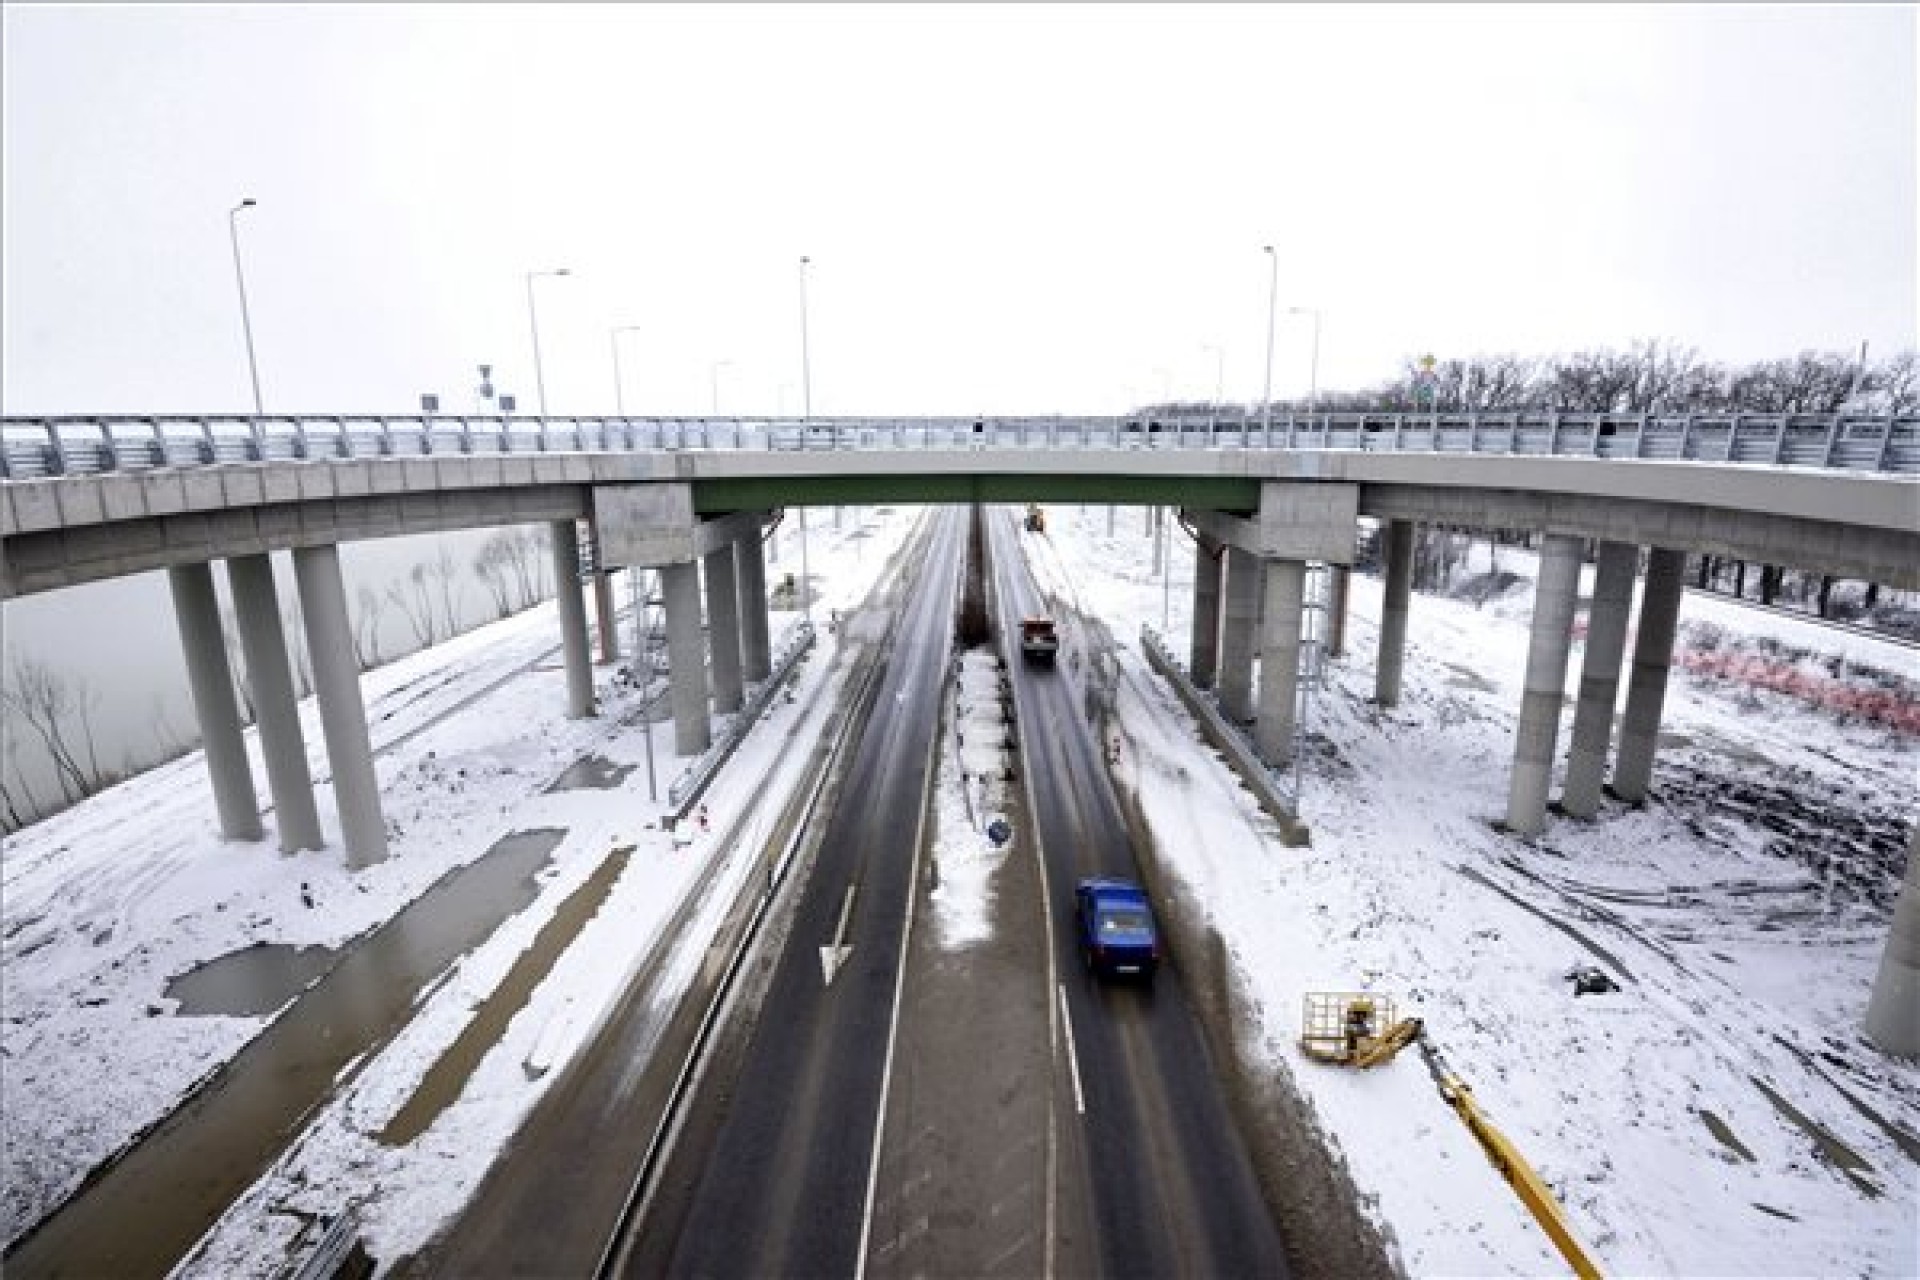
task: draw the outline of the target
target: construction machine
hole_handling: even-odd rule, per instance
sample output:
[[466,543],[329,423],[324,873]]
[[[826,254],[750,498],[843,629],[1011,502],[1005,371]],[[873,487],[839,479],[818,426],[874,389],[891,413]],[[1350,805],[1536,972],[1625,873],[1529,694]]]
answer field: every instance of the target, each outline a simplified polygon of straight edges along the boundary
[[1580,1243],[1554,1194],[1506,1135],[1493,1125],[1475,1100],[1470,1087],[1450,1067],[1418,1018],[1396,1018],[1392,1000],[1374,993],[1310,993],[1306,996],[1301,1051],[1316,1061],[1364,1069],[1386,1064],[1409,1044],[1417,1045],[1443,1099],[1477,1140],[1488,1157],[1581,1280],[1600,1280],[1600,1269]]

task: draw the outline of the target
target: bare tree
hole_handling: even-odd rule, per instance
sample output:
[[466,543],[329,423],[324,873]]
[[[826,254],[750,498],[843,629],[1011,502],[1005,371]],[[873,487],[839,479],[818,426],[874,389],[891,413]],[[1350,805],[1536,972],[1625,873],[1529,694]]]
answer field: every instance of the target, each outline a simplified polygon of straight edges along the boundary
[[492,600],[495,618],[505,617],[513,611],[507,544],[513,537],[509,530],[498,530],[485,541],[476,554],[471,566],[473,573],[485,586]]
[[[83,681],[62,675],[40,659],[25,657],[14,661],[9,686],[0,690],[0,705],[24,722],[41,741],[52,764],[64,798],[70,803],[98,790],[106,778],[98,763],[90,715],[100,702],[99,694]],[[72,738],[77,732],[81,745],[76,747]]]
[[361,671],[369,670],[383,661],[379,641],[380,622],[384,609],[384,600],[369,586],[361,585],[356,592],[357,612],[352,629],[352,641],[356,663]]
[[1868,371],[1862,381],[1864,403],[1880,412],[1907,414],[1920,410],[1920,353],[1908,348]]
[[434,586],[441,612],[445,636],[451,637],[459,633],[459,605],[464,593],[464,586],[449,548],[443,542],[439,546],[435,559],[426,566],[426,577]]
[[1855,364],[1844,355],[1806,351],[1793,358],[1761,362],[1740,372],[1733,378],[1732,395],[1736,407],[1745,411],[1780,413],[1831,413],[1839,410],[1853,390]]
[[543,597],[545,576],[545,532],[525,525],[501,531],[498,553],[505,570],[513,580],[519,609],[527,608]]
[[389,584],[385,597],[398,608],[409,624],[420,647],[430,647],[436,640],[434,615],[430,591],[424,565],[414,565],[404,580]]

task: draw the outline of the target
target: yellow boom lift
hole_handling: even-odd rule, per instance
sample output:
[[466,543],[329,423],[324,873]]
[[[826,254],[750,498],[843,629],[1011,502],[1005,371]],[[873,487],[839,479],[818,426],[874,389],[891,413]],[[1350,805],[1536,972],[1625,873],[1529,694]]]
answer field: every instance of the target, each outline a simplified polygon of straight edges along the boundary
[[1373,993],[1311,993],[1306,996],[1301,1049],[1316,1061],[1364,1069],[1384,1064],[1409,1044],[1417,1044],[1443,1100],[1451,1107],[1581,1280],[1600,1280],[1601,1271],[1578,1240],[1552,1192],[1505,1134],[1494,1126],[1477,1104],[1470,1087],[1451,1069],[1418,1018],[1395,1019],[1392,1000]]

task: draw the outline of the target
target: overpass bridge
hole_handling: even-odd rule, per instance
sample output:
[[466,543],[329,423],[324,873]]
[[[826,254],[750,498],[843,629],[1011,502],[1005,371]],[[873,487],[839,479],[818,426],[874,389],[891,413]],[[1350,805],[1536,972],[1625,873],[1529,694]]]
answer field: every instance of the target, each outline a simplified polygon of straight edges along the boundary
[[[769,676],[764,531],[785,509],[887,502],[1071,502],[1177,507],[1195,538],[1194,606],[1187,667],[1270,769],[1288,764],[1294,744],[1305,578],[1310,563],[1332,568],[1337,613],[1361,515],[1385,522],[1386,587],[1374,693],[1383,706],[1399,701],[1416,523],[1540,534],[1541,566],[1504,823],[1522,837],[1546,828],[1581,561],[1595,545],[1596,578],[1560,807],[1573,817],[1593,816],[1605,792],[1641,804],[1650,784],[1687,554],[1701,552],[1920,590],[1920,417],[1822,415],[1366,414],[1273,417],[747,418],[556,418],[315,415],[8,418],[0,421],[0,600],[156,568],[167,570],[223,835],[264,838],[215,600],[211,563],[226,561],[282,848],[322,847],[268,555],[290,550],[348,862],[363,867],[386,853],[336,547],[343,541],[509,524],[548,523],[558,582],[577,580],[581,525],[590,529],[603,607],[608,569],[658,569],[665,606],[676,751],[695,756],[711,744],[711,716],[740,710],[744,685]],[[1912,867],[1867,1025],[1878,1041],[1920,1053],[1920,868]],[[559,591],[570,715],[594,712],[582,593]],[[1625,633],[1644,559],[1639,626],[1630,663]],[[1613,720],[1624,669],[1628,691],[1616,743]]]

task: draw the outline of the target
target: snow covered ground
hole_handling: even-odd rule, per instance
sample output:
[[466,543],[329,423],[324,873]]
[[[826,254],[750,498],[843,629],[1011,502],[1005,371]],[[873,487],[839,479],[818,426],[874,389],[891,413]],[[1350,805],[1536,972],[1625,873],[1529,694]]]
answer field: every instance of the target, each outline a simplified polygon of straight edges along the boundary
[[[1489,602],[1416,595],[1402,707],[1370,705],[1380,584],[1355,574],[1347,649],[1313,705],[1305,803],[1313,845],[1286,849],[1142,660],[1138,627],[1163,624],[1183,652],[1191,550],[1176,541],[1170,592],[1155,574],[1140,512],[1059,508],[1035,548],[1041,583],[1111,630],[1121,785],[1138,792],[1182,901],[1211,923],[1234,962],[1241,1050],[1299,1094],[1412,1275],[1532,1275],[1565,1268],[1438,1095],[1415,1054],[1368,1074],[1308,1065],[1294,1047],[1304,992],[1374,988],[1421,1017],[1489,1113],[1560,1193],[1576,1229],[1610,1273],[1661,1275],[1920,1275],[1920,1067],[1885,1060],[1857,1033],[1916,807],[1916,738],[1883,720],[1748,683],[1726,662],[1675,670],[1653,806],[1584,823],[1556,818],[1534,842],[1499,835],[1525,651],[1533,558],[1500,550],[1519,587]],[[479,1180],[489,1156],[559,1073],[526,1066],[562,1062],[696,880],[703,856],[732,824],[763,822],[836,692],[852,624],[831,631],[707,797],[712,830],[668,835],[650,801],[630,691],[603,679],[601,719],[567,722],[550,604],[367,676],[376,747],[413,733],[379,760],[395,856],[350,876],[334,850],[292,856],[217,840],[198,756],[163,767],[9,839],[4,854],[0,1098],[6,1117],[4,1236],[10,1239],[264,1026],[269,1017],[180,1016],[166,984],[194,966],[261,941],[342,946],[514,830],[564,827],[537,900],[464,957],[404,1030],[357,1063],[293,1149],[239,1201],[183,1271],[194,1275],[269,1275],[305,1216],[357,1202],[372,1251],[391,1260],[423,1241]],[[544,925],[615,855],[625,860],[603,901],[448,1107],[411,1141],[388,1146],[379,1134]],[[1920,701],[1913,652],[1689,594],[1681,612],[1691,650],[1757,654]],[[982,946],[998,857],[984,847],[992,764],[961,750],[943,773],[940,915],[943,945]],[[811,520],[817,618],[857,602],[918,513],[880,510]],[[545,790],[558,772],[589,752],[632,771],[610,789]],[[1576,998],[1565,973],[1598,963],[1622,989]],[[660,793],[681,769],[664,724],[653,729]],[[769,581],[800,564],[789,521]],[[437,713],[498,682],[466,711],[429,725]]]

